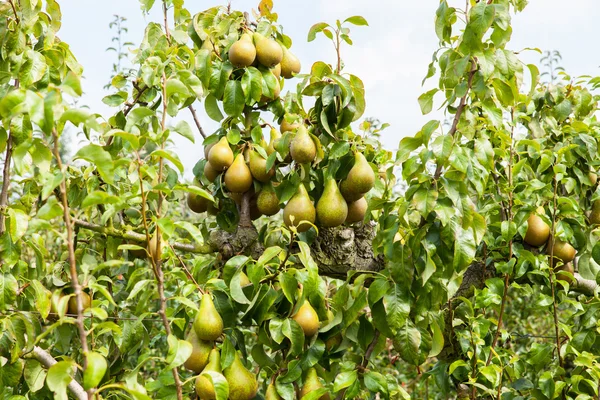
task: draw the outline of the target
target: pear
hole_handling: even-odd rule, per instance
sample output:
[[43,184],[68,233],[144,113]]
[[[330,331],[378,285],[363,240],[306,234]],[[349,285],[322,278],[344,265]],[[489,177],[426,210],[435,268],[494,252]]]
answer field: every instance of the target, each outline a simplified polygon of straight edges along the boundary
[[275,173],[275,169],[271,168],[268,172],[266,169],[267,160],[262,157],[259,153],[254,150],[251,150],[249,156],[249,165],[252,176],[259,181],[263,183],[269,182]]
[[[201,400],[216,400],[216,395],[214,386],[210,378],[201,374],[196,378],[195,388],[197,394]],[[212,349],[209,356],[209,361],[208,363],[202,372],[213,372],[221,374],[221,369],[220,354],[217,349]]]
[[286,132],[291,132],[299,128],[300,127],[300,123],[296,122],[292,123],[290,123],[284,118],[281,123],[280,128],[280,130],[282,134]]
[[257,207],[261,214],[268,216],[274,215],[278,213],[280,209],[279,203],[279,199],[274,191],[271,186],[264,186],[257,198]]
[[224,176],[225,187],[230,191],[236,193],[243,193],[249,190],[252,186],[253,181],[251,172],[246,163],[243,154],[239,153],[236,157],[235,160],[228,169]]
[[354,190],[351,185],[347,180],[343,180],[339,186],[341,194],[348,203],[354,202],[358,200],[362,197],[364,197],[365,193],[361,193]]
[[206,292],[202,297],[198,313],[195,319],[193,327],[199,340],[213,341],[219,338],[223,332],[223,321],[220,315],[214,305],[211,295]]
[[342,225],[346,220],[348,213],[348,206],[339,190],[336,182],[333,178],[329,178],[326,183],[323,193],[317,204],[316,209],[318,221],[322,227],[334,227]]
[[290,152],[292,159],[296,162],[300,164],[310,163],[315,159],[316,155],[316,147],[305,126],[301,125],[297,128],[297,132],[292,140],[290,144]]
[[535,214],[532,214],[527,221],[528,225],[526,234],[524,238],[525,242],[532,246],[538,247],[543,245],[548,239],[550,235],[550,227],[546,224],[542,218]]
[[208,200],[201,196],[193,193],[188,193],[187,198],[187,204],[190,209],[191,210],[196,213],[202,213],[207,211],[208,207],[209,200]]
[[589,219],[591,224],[596,225],[600,224],[600,200],[595,200],[592,206],[592,210],[590,214]]
[[[310,368],[307,372],[300,394],[300,400],[301,400],[308,396],[312,392],[322,388],[323,386],[320,381],[317,375],[317,372],[315,368]],[[319,397],[319,400],[330,400],[329,393]]]
[[277,79],[278,80],[280,79],[282,71],[282,67],[281,63],[280,63],[271,68],[270,70]]
[[252,38],[249,34],[246,33],[241,36],[240,40],[236,41],[229,49],[229,59],[232,64],[236,67],[241,68],[247,67],[253,64],[255,60],[256,56],[256,49],[253,43]]
[[301,69],[301,64],[299,59],[286,48],[287,47],[282,46],[283,52],[283,57],[281,63],[281,74],[284,78],[288,79],[299,73]]
[[358,151],[355,155],[354,165],[349,172],[346,180],[351,190],[355,193],[361,193],[363,194],[368,192],[373,188],[375,180],[375,174],[363,154]]
[[557,258],[561,260],[565,264],[570,263],[574,259],[576,255],[576,251],[574,247],[568,243],[560,240],[555,240],[553,247],[552,244],[553,239],[551,238],[547,246],[548,253],[552,247],[552,256]]
[[241,361],[237,352],[236,351],[233,363],[224,371],[224,375],[229,385],[229,400],[251,400],[256,396],[258,389],[258,383],[255,376],[249,371],[246,368]]
[[230,167],[234,160],[234,155],[231,149],[226,137],[222,137],[220,141],[211,148],[209,155],[208,160],[212,168],[219,172],[224,170]]
[[259,63],[268,68],[274,67],[282,61],[283,57],[283,51],[281,47],[275,40],[268,38],[257,32],[255,32],[253,36],[254,44],[256,48],[256,56]]
[[308,300],[305,300],[297,312],[292,318],[301,326],[304,332],[305,336],[310,337],[314,336],[318,331],[320,325],[318,315]]
[[270,140],[268,146],[266,147],[266,151],[269,156],[275,152],[276,151],[275,146],[276,141],[282,137],[281,133],[274,128],[271,128],[270,133]]
[[204,159],[206,159],[207,161],[211,149],[213,148],[216,143],[212,143],[210,144],[205,146],[204,149]]
[[272,383],[268,385],[265,396],[264,400],[282,400],[281,396],[278,393],[274,384]]
[[[69,298],[68,305],[68,313],[76,315],[77,313],[77,300],[75,295],[74,295]],[[83,291],[81,292],[82,306],[82,310],[85,310],[91,307],[91,298],[88,293],[87,293]]]
[[325,343],[326,349],[329,352],[338,348],[343,340],[341,333],[339,333],[327,339]]
[[203,172],[208,181],[212,183],[216,180],[220,173],[220,172],[215,169],[208,160],[205,164]]
[[184,363],[184,367],[196,373],[201,373],[206,366],[209,360],[209,356],[213,346],[212,342],[200,340],[197,336],[195,329],[192,328],[186,337],[186,341],[192,345],[192,353]]
[[349,224],[363,221],[365,217],[366,212],[368,208],[368,203],[365,197],[361,197],[361,198],[355,201],[348,204],[348,215],[345,222]]
[[241,287],[245,287],[251,285],[252,283],[249,279],[246,273],[242,271],[241,273],[240,271],[240,285]]
[[591,186],[595,186],[596,185],[598,180],[598,176],[596,172],[592,171],[589,171],[588,174],[588,178],[589,178],[591,182]]
[[[298,232],[306,232],[311,226],[305,223],[301,224],[302,221],[307,221],[311,223],[315,223],[316,212],[315,208],[303,184],[300,184],[296,193],[288,202],[284,209],[284,215],[283,213],[284,222],[287,227],[293,226],[297,227]],[[294,217],[293,223],[291,217]]]

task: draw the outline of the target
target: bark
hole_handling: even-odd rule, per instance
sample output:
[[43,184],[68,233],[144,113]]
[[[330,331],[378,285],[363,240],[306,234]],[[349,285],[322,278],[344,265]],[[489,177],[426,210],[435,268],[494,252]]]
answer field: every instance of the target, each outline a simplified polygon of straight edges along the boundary
[[[58,362],[47,352],[38,346],[34,346],[32,353],[33,357],[42,364],[45,368],[49,368]],[[87,394],[81,385],[74,379],[72,379],[67,387],[76,399],[81,400],[87,400],[88,398]]]

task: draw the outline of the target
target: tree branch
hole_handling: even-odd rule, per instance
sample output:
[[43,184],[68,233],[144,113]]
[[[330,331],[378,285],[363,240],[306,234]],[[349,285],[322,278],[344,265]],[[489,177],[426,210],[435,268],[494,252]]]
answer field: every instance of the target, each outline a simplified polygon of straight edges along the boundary
[[[9,135],[6,146],[6,153],[4,162],[3,175],[2,188],[0,194],[0,236],[4,234],[6,229],[5,224],[5,209],[8,204],[8,191],[10,183],[10,168],[12,153],[12,135]],[[2,265],[2,261],[0,259],[0,265]]]
[[[52,366],[58,362],[47,352],[38,346],[34,346],[32,353],[33,358],[35,358],[41,364],[48,369]],[[88,396],[82,386],[73,378],[68,384],[68,388],[73,395],[77,400],[88,400]]]
[[190,111],[193,117],[195,123],[200,133],[203,138],[206,138],[206,135],[199,121],[199,119],[197,115],[195,110],[191,104],[188,108]]

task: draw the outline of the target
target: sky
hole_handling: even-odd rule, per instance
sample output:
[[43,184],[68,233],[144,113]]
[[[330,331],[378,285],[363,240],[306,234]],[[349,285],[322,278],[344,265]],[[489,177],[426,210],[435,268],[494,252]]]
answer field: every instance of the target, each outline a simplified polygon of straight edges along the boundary
[[[279,14],[279,22],[293,41],[292,51],[301,59],[303,71],[307,71],[314,62],[320,60],[333,63],[336,57],[332,45],[322,34],[309,44],[306,39],[310,27],[317,22],[335,23],[336,19],[343,19],[356,15],[363,15],[369,23],[369,27],[352,27],[351,36],[355,45],[343,47],[342,52],[346,72],[359,76],[365,84],[367,107],[364,117],[373,117],[390,124],[381,137],[385,147],[391,150],[396,149],[401,138],[414,135],[429,120],[440,115],[422,115],[417,100],[420,95],[433,87],[434,81],[421,85],[434,51],[439,47],[434,28],[434,19],[439,0],[304,0],[300,1],[274,0],[274,11]],[[108,27],[115,13],[127,18],[129,32],[124,38],[138,45],[141,41],[146,23],[162,19],[157,5],[150,15],[144,16],[137,0],[59,0],[63,15],[60,39],[68,43],[84,69],[83,98],[79,104],[84,104],[108,117],[115,111],[102,103],[101,99],[109,93],[103,87],[108,82],[115,55],[104,50],[110,46],[113,34]],[[588,45],[600,35],[600,7],[595,0],[572,0],[567,7],[564,0],[530,0],[524,12],[513,17],[513,36],[509,48],[516,51],[528,48],[560,51],[563,59],[561,64],[571,76],[585,75],[600,75],[598,52]],[[197,134],[196,143],[192,145],[186,138],[174,137],[175,150],[186,168],[185,176],[190,177],[193,166],[202,156],[201,137]],[[227,5],[227,0],[187,0],[184,5],[193,14],[216,5]],[[195,103],[202,125],[208,134],[219,127],[203,113],[203,104]],[[257,7],[259,0],[231,0],[232,8],[247,11]],[[540,55],[532,51],[523,51],[519,56],[524,62],[539,64]],[[451,1],[452,6],[464,7],[464,0]],[[187,111],[182,110],[182,117],[190,122]]]

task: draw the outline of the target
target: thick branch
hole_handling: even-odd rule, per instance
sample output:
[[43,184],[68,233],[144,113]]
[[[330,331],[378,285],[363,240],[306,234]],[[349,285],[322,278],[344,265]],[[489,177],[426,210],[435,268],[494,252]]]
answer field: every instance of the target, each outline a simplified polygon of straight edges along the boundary
[[[49,368],[58,362],[47,352],[38,346],[34,346],[32,353],[33,357],[45,367]],[[76,399],[81,400],[87,400],[88,396],[82,386],[74,379],[72,379],[67,386],[70,391]]]

